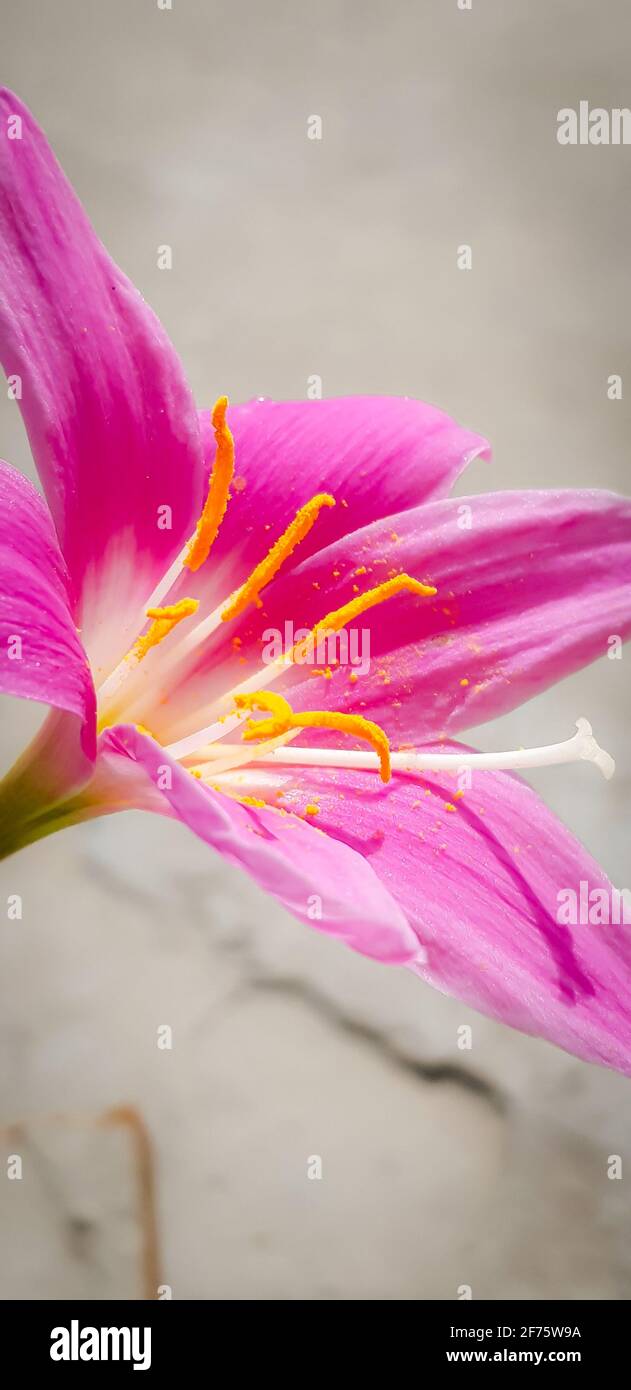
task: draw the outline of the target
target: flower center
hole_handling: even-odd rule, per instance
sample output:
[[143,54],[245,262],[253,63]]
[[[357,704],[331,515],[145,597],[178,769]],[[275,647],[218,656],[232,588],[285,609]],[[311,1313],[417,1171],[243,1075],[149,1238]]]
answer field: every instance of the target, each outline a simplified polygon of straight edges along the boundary
[[[401,573],[355,597],[317,622],[308,636],[276,660],[214,700],[214,721],[165,747],[168,753],[188,766],[193,774],[216,787],[221,776],[258,762],[285,767],[325,767],[378,770],[384,783],[389,782],[392,771],[417,772],[455,768],[506,769],[535,767],[586,759],[595,762],[605,776],[612,776],[613,760],[600,749],[586,720],[577,721],[577,733],[572,739],[540,749],[518,750],[500,754],[391,753],[388,737],[378,724],[360,715],[330,710],[294,711],[286,698],[268,688],[295,662],[305,662],[323,637],[336,633],[370,609],[404,592],[423,598],[435,595],[434,587]],[[136,707],[139,692],[133,676],[149,652],[166,642],[165,654],[161,654],[160,681],[170,672],[176,685],[185,662],[220,625],[240,616],[251,603],[262,608],[261,593],[316,523],[322,509],[336,505],[332,495],[320,492],[308,500],[241,586],[171,645],[167,640],[177,627],[198,612],[200,600],[190,596],[169,604],[164,602],[185,570],[195,573],[207,561],[229,504],[235,457],[234,441],[226,419],[228,399],[222,395],[211,413],[216,446],[207,497],[194,533],[154,589],[147,602],[144,615],[151,623],[99,688],[100,729],[125,718],[125,712]],[[371,752],[330,748],[286,747],[303,729],[333,730],[370,744]],[[241,726],[243,744],[228,744],[225,737]],[[268,713],[269,718],[255,719],[245,716],[254,709]],[[131,678],[131,700],[120,693]]]

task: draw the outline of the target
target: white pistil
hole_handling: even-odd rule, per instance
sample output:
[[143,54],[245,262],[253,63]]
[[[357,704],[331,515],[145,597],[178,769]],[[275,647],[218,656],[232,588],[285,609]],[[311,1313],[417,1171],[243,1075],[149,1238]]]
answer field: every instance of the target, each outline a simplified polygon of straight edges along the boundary
[[[510,750],[506,752],[484,753],[395,752],[390,755],[393,772],[457,771],[466,768],[474,770],[524,770],[587,761],[594,763],[606,779],[612,778],[615,768],[614,758],[598,745],[588,721],[583,718],[576,721],[577,732],[568,740],[539,748]],[[374,753],[330,748],[315,749],[303,747],[266,749],[261,753],[253,747],[250,751],[253,760],[282,766],[329,767],[347,770],[379,770],[379,759]],[[198,741],[196,750],[187,747],[186,753],[175,754],[178,744],[165,750],[176,756],[187,756],[195,751],[199,754],[199,766],[208,765],[209,772],[218,771],[217,760],[221,759],[221,770],[227,770],[232,757],[242,765],[244,761],[242,745],[211,744],[201,747]],[[189,745],[192,740],[182,740]]]

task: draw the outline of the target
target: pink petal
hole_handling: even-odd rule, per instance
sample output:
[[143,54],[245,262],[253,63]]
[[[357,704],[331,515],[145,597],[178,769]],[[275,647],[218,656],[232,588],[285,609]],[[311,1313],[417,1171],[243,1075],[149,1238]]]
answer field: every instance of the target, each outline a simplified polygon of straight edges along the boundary
[[17,820],[82,786],[91,775],[96,747],[95,694],[89,667],[72,618],[65,567],[46,505],[31,483],[0,460],[0,691],[53,706],[53,712],[32,744],[0,785],[0,854],[15,832]]
[[256,883],[277,898],[298,919],[340,939],[361,953],[395,964],[416,958],[421,950],[415,931],[365,859],[300,819],[275,810],[249,807],[203,785],[176,763],[155,742],[131,726],[118,725],[101,735],[95,787],[101,784],[104,796],[120,803],[121,789],[128,806],[157,810],[183,821],[203,840],[249,873]]
[[[474,772],[472,788],[454,802],[455,778],[428,772],[421,778],[396,774],[384,789],[373,775],[310,769],[302,774],[302,785],[292,791],[292,780],[274,768],[274,781],[284,787],[283,805],[302,806],[306,798],[319,804],[318,826],[369,858],[371,866],[400,905],[427,950],[427,962],[413,967],[427,982],[510,1026],[542,1037],[587,1060],[631,1073],[631,925],[616,924],[612,885],[588,853],[524,782],[507,773]],[[598,887],[608,896],[610,924],[580,923],[565,925],[557,919],[563,890],[573,889],[580,909],[581,881],[586,894]],[[459,744],[441,745],[441,749],[466,752]]]
[[66,571],[46,505],[31,483],[7,464],[0,460],[0,514],[2,529],[0,545],[0,689],[5,693],[42,702],[73,715],[79,722],[77,733],[86,758],[92,760],[95,755],[95,694],[89,667],[71,615]]
[[[384,725],[395,744],[414,742],[438,732],[459,730],[503,714],[594,659],[606,657],[611,634],[627,638],[631,631],[631,501],[607,492],[567,490],[556,492],[511,492],[443,500],[369,526],[300,566],[288,584],[279,579],[266,597],[263,613],[245,615],[236,631],[249,664],[238,667],[226,652],[224,662],[234,679],[243,679],[260,659],[259,632],[281,626],[287,615],[306,627],[354,596],[354,584],[362,590],[401,570],[437,586],[435,599],[400,595],[361,616],[352,626],[369,634],[370,672],[350,684],[348,664],[327,680],[310,677],[307,667],[295,668],[288,682],[295,707],[354,709]],[[470,508],[471,528],[462,528],[463,508]],[[353,577],[357,565],[366,565],[366,575]]]
[[[21,409],[72,581],[74,600],[82,595],[82,624],[89,649],[99,635],[97,659],[109,664],[118,654],[106,621],[116,607],[120,634],[122,611],[141,605],[196,522],[202,497],[204,475],[198,420],[179,362],[161,326],[140,295],[108,257],[32,116],[15,96],[2,89],[0,101],[0,356],[7,375],[21,378]],[[7,138],[8,123],[13,115],[22,119],[21,138]],[[172,509],[172,529],[158,528],[160,506]]]

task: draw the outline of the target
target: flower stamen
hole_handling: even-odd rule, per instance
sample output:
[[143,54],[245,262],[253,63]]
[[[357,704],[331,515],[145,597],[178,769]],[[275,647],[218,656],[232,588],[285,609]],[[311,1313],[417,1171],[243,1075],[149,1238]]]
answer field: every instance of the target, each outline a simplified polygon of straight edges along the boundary
[[437,591],[435,587],[421,582],[405,573],[401,573],[382,583],[369,589],[338,609],[332,611],[316,623],[308,637],[295,645],[290,655],[290,660],[303,659],[313,650],[319,636],[331,632],[338,632],[356,617],[403,591],[424,596],[434,596]]
[[322,508],[335,506],[335,499],[329,494],[315,494],[298,512],[290,524],[270,549],[266,557],[257,565],[243,585],[231,599],[221,614],[221,618],[225,622],[239,616],[251,602],[261,608],[260,590],[272,580],[300,542],[307,536],[315,523]]
[[315,649],[319,638],[340,630],[355,618],[392,597],[404,591],[423,596],[433,596],[437,591],[433,586],[425,584],[406,574],[402,573],[366,591],[338,609],[330,612],[316,623],[307,637],[294,645],[292,649],[232,689],[225,700],[234,700],[236,694],[254,691],[260,688],[260,683],[264,681],[266,687],[297,661],[306,661]]
[[173,604],[160,607],[152,607],[147,609],[146,616],[153,620],[148,632],[137,638],[128,656],[135,657],[138,662],[142,660],[149,650],[160,644],[169,633],[184,619],[192,615],[198,610],[199,600],[190,597],[186,597]]
[[212,423],[215,435],[216,449],[209,485],[208,494],[193,537],[189,544],[182,564],[194,572],[204,564],[214,543],[227,509],[230,484],[233,478],[235,458],[234,439],[226,421],[228,398],[222,395],[217,401],[212,412]]
[[[402,573],[367,591],[340,608],[331,612],[318,622],[307,637],[273,662],[260,668],[251,676],[222,696],[215,703],[216,717],[221,709],[225,714],[202,729],[175,742],[170,751],[177,757],[186,757],[199,746],[231,732],[240,722],[239,715],[226,715],[226,711],[233,706],[238,696],[266,689],[284,673],[303,652],[306,657],[315,648],[319,637],[333,631],[338,631],[356,616],[403,591],[426,596],[435,594],[436,589]],[[191,644],[197,645],[198,636],[214,618],[205,620],[181,643],[175,656],[179,658],[190,650]]]
[[333,711],[305,711],[295,714],[290,704],[283,696],[271,691],[260,691],[253,694],[237,695],[235,700],[238,710],[257,709],[269,711],[271,718],[261,720],[248,719],[243,734],[243,741],[249,741],[261,738],[276,738],[290,731],[311,728],[330,729],[362,739],[371,744],[378,757],[381,779],[385,783],[389,781],[391,773],[389,739],[380,726],[363,716]]
[[335,500],[330,494],[316,494],[298,510],[293,520],[271,548],[266,557],[257,565],[243,585],[226,601],[225,599],[201,622],[191,631],[179,648],[177,656],[180,661],[185,658],[220,627],[221,623],[240,615],[251,601],[258,607],[262,606],[259,597],[260,592],[276,575],[284,562],[313,527],[323,507],[335,506]]

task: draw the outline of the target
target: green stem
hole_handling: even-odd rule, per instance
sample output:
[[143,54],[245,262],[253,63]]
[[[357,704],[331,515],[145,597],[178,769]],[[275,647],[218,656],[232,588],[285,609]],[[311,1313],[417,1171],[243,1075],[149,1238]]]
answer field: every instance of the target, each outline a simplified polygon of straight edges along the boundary
[[32,843],[64,828],[98,816],[104,813],[104,807],[86,800],[85,795],[80,795],[43,807],[40,802],[37,812],[29,812],[26,803],[15,800],[5,789],[4,784],[0,782],[0,859],[5,858]]
[[87,760],[83,767],[76,757],[76,745],[71,744],[78,731],[56,712],[51,712],[35,737],[0,783],[0,859],[58,830],[94,817],[113,809],[99,792]]

